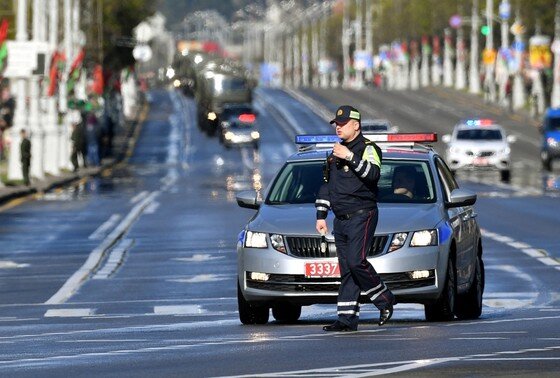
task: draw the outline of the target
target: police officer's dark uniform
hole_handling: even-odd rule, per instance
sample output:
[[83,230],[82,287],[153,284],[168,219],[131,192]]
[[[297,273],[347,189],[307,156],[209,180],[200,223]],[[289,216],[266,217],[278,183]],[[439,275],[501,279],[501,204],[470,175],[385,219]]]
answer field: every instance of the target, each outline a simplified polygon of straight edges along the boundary
[[[336,146],[328,157],[325,178],[327,182],[323,184],[318,194],[315,205],[317,210],[317,231],[322,232],[326,231],[325,220],[330,209],[335,215],[333,231],[341,275],[341,284],[339,290],[337,307],[338,319],[335,323],[324,327],[324,331],[357,331],[359,316],[359,295],[363,291],[380,311],[379,325],[383,325],[392,315],[395,298],[367,259],[367,253],[373,242],[374,234],[378,219],[378,214],[376,198],[377,194],[377,183],[379,179],[382,153],[378,146],[364,137],[359,128],[359,123],[349,122],[353,120],[360,121],[360,113],[352,106],[342,106],[337,110],[336,117],[330,122],[338,124],[337,135],[343,139],[341,144],[349,150]],[[351,136],[345,141],[342,128],[353,127]],[[344,158],[336,157],[335,152],[340,155],[341,151],[347,154]]]

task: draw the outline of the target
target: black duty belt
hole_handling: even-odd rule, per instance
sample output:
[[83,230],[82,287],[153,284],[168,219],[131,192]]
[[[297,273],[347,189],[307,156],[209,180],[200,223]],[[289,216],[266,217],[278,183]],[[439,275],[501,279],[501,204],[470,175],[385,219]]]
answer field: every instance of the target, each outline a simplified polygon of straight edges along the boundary
[[354,216],[365,213],[369,212],[373,209],[361,209],[351,213],[345,214],[336,215],[336,218],[340,220],[348,220],[352,218]]

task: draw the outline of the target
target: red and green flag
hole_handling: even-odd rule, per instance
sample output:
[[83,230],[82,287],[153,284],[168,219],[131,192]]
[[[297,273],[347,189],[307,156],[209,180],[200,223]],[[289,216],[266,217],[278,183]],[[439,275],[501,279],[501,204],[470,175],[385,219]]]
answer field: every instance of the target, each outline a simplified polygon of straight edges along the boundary
[[66,58],[64,53],[58,51],[54,51],[51,58],[49,73],[49,83],[47,91],[47,96],[52,97],[56,93],[58,86],[58,82],[60,81],[62,73],[64,69]]
[[82,48],[73,61],[68,75],[67,86],[67,93],[69,94],[73,93],[75,86],[81,75],[82,65],[85,55],[85,50]]
[[0,73],[3,72],[7,65],[7,55],[8,55],[6,39],[7,39],[9,24],[7,20],[3,18],[0,24]]

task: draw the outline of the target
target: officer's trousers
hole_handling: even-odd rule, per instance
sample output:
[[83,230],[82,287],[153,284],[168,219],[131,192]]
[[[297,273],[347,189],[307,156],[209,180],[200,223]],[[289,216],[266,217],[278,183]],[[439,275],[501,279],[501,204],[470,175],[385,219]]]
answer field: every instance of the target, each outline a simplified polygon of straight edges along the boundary
[[349,219],[343,219],[335,218],[333,230],[341,275],[341,284],[339,290],[337,308],[339,322],[352,326],[357,326],[360,306],[359,299],[361,292],[368,296],[376,307],[381,310],[394,303],[394,296],[381,279],[373,267],[367,260],[367,254],[373,242],[374,233],[378,222],[378,212],[377,208],[367,212],[357,214]]

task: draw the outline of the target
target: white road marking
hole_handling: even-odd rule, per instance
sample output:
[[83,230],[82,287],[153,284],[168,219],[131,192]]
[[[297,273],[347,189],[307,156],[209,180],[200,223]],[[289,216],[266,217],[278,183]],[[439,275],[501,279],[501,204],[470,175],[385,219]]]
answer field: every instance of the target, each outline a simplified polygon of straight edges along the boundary
[[108,233],[110,229],[112,229],[117,222],[121,217],[121,215],[117,214],[113,214],[110,218],[96,229],[88,238],[88,239],[92,240],[96,240],[101,239]]
[[101,243],[101,244],[92,251],[85,262],[64,284],[54,295],[45,302],[45,304],[60,304],[65,302],[86,280],[102,259],[107,250],[131,227],[133,222],[141,215],[143,211],[160,193],[159,191],[153,192],[136,205],[133,208],[126,217]]
[[96,310],[89,308],[80,308],[78,309],[49,309],[44,315],[44,317],[79,317],[90,316],[94,314]]
[[102,269],[98,270],[96,274],[91,279],[106,279],[115,272],[122,263],[125,254],[133,245],[134,241],[130,239],[122,239],[117,246],[113,248],[105,264]]
[[13,269],[29,267],[30,265],[31,264],[23,263],[17,263],[13,261],[7,260],[0,260],[0,269]]
[[192,262],[204,262],[214,260],[224,259],[226,257],[224,256],[215,256],[208,254],[196,254],[191,257],[187,258],[174,258],[173,260],[177,261]]
[[210,282],[226,280],[231,278],[231,275],[226,275],[206,274],[202,274],[200,275],[196,275],[190,278],[178,279],[170,279],[166,281],[172,282],[189,283],[193,283]]
[[132,204],[136,203],[143,199],[148,195],[148,191],[142,191],[135,196],[131,198],[129,202]]
[[560,271],[560,262],[555,258],[548,256],[548,254],[545,250],[533,248],[529,245],[525,243],[516,241],[509,237],[498,234],[481,229],[482,235],[489,238],[502,243],[505,243],[518,250],[534,258],[544,264],[549,266],[553,266]]
[[205,313],[207,311],[198,305],[174,305],[170,306],[154,306],[154,313],[158,315],[197,315]]

